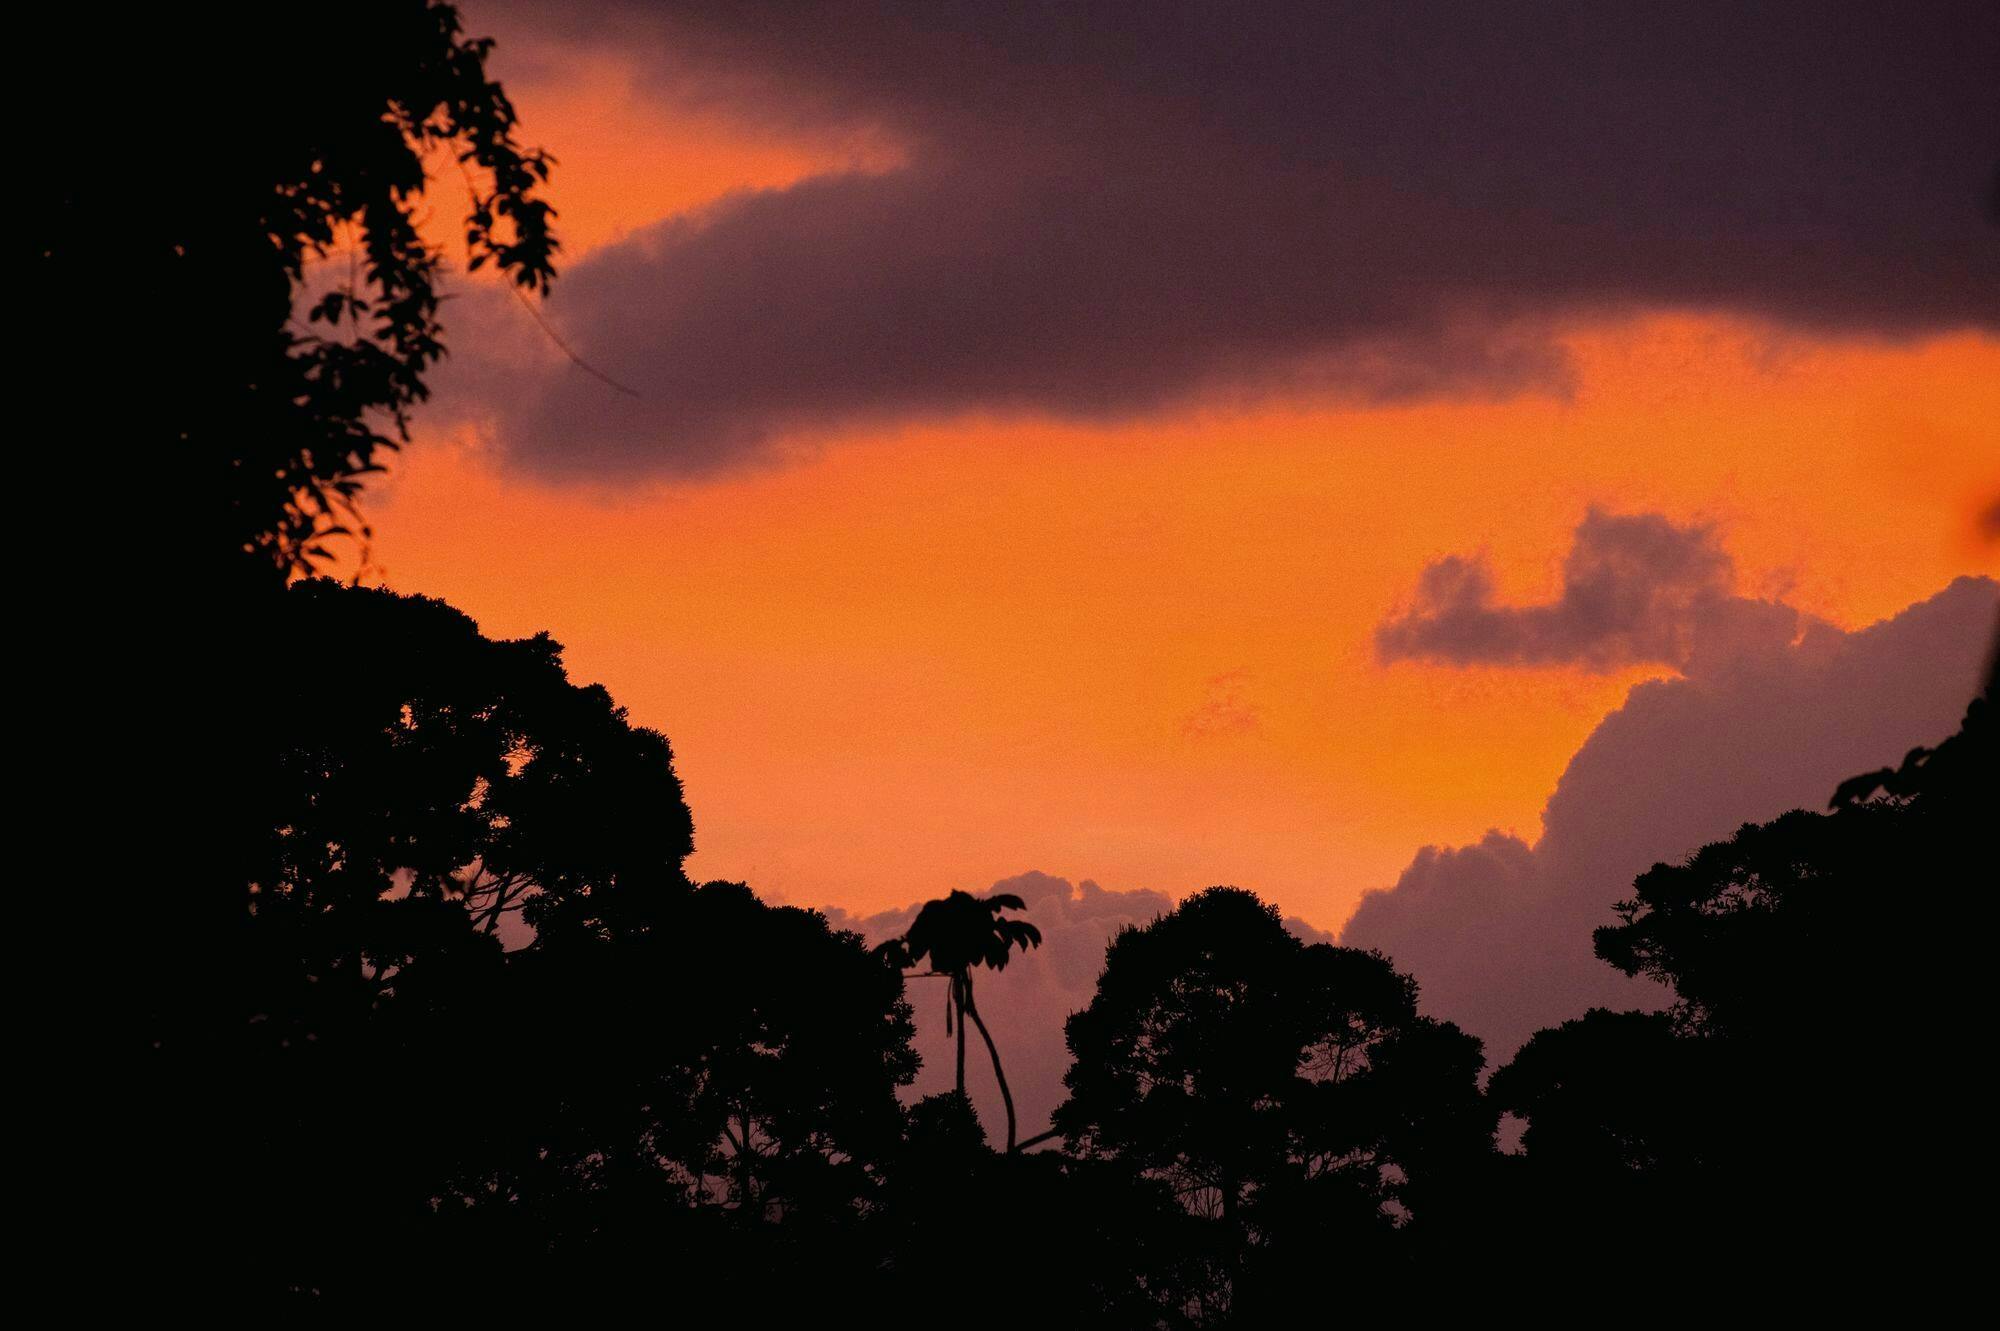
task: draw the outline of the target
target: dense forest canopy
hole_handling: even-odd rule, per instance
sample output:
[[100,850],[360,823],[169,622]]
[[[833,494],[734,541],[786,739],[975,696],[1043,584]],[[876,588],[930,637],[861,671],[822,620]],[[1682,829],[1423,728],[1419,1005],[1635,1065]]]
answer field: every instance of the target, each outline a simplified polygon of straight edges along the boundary
[[[961,1232],[1001,1245],[1012,1228],[1064,1235],[1031,1277],[1120,1325],[1255,1324],[1311,1295],[1331,1251],[1378,1274],[1366,1300],[1440,1299],[1445,1272],[1490,1274],[1557,1244],[1606,1282],[1625,1248],[1725,1223],[1767,1245],[1766,1274],[1794,1279],[1831,1253],[1893,1252],[1906,1269],[1932,1269],[1963,1245],[1934,1210],[1933,1179],[1856,1148],[1971,1127],[1978,1098],[1952,1013],[1974,1002],[1971,948],[1919,951],[1879,910],[1900,892],[1977,893],[1994,799],[1991,686],[1944,743],[1842,788],[1828,813],[1794,812],[1646,873],[1597,946],[1610,965],[1659,973],[1677,996],[1668,1012],[1590,1012],[1538,1035],[1483,1085],[1479,1041],[1423,1015],[1417,987],[1383,955],[1298,940],[1253,893],[1216,887],[1112,941],[1092,1002],[1068,1023],[1073,1064],[1053,1143],[1013,1151],[991,1140],[960,1089],[910,1104],[898,1097],[918,1065],[906,985],[969,963],[983,943],[867,945],[814,912],[765,905],[743,884],[689,882],[680,869],[693,831],[664,739],[632,725],[599,689],[570,685],[547,638],[496,643],[440,602],[309,580],[280,595],[288,623],[334,645],[316,661],[350,682],[327,707],[313,668],[297,674],[301,713],[277,745],[259,875],[246,883],[245,1008],[226,1052],[245,1128],[228,1134],[245,1181],[240,1279],[336,1303],[440,1291],[455,1263],[498,1244],[523,1298],[643,1287],[667,1260],[722,1306],[778,1317],[794,1293],[754,1273],[951,1297]],[[370,1256],[388,1234],[435,1261],[387,1267]],[[1895,1076],[1857,1076],[1855,1058],[1893,1050]],[[1511,1154],[1495,1134],[1502,1114],[1525,1129]]]
[[[1314,1298],[1357,1311],[1475,1307],[1521,1280],[1658,1307],[1737,1281],[1781,1292],[1852,1262],[1859,1297],[1942,1278],[1973,1257],[1957,1160],[1982,1127],[1972,1035],[1991,916],[1996,763],[1992,680],[1952,737],[1839,787],[1827,812],[1794,811],[1649,871],[1594,938],[1605,963],[1672,989],[1666,1012],[1579,1012],[1492,1070],[1478,1040],[1426,1014],[1417,985],[1382,953],[1300,941],[1254,893],[1218,885],[1117,936],[1066,1038],[1074,1059],[1053,1132],[1030,1140],[979,1119],[964,1089],[965,1022],[975,1023],[1004,1092],[1004,1059],[973,998],[976,975],[1043,941],[1018,898],[942,894],[898,941],[872,948],[822,915],[685,872],[697,833],[666,736],[635,724],[601,687],[575,684],[549,636],[499,641],[444,602],[312,577],[336,535],[363,530],[354,505],[443,352],[438,257],[416,230],[433,148],[471,173],[470,257],[534,292],[554,278],[547,158],[520,145],[512,108],[449,4],[383,0],[332,24],[274,11],[250,61],[267,114],[141,218],[133,254],[198,324],[163,354],[184,390],[152,401],[148,437],[204,502],[179,515],[224,592],[183,666],[200,721],[171,739],[189,757],[186,831],[154,837],[166,866],[137,983],[132,1174],[144,1240],[128,1255],[142,1290],[198,1291],[204,1304],[401,1316],[424,1310],[605,1310],[626,1299],[693,1322],[811,1317],[1163,1327],[1272,1324]],[[959,1072],[954,1090],[914,1101],[913,996],[933,977],[948,983]],[[353,279],[314,292],[308,270],[353,246]],[[58,271],[76,255],[52,242],[39,257]]]

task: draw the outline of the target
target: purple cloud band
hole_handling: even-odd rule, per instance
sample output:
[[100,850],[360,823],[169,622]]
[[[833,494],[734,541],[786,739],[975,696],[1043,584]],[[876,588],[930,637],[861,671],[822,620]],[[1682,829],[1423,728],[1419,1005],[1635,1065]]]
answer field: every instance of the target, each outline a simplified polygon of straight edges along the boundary
[[641,394],[628,399],[566,364],[532,372],[462,356],[460,392],[493,408],[501,442],[518,463],[552,476],[696,475],[758,458],[801,429],[967,412],[1123,418],[1212,392],[1307,392],[1366,400],[1502,394],[1564,382],[1554,327],[1578,316],[1670,307],[1728,311],[1814,329],[1892,336],[2000,326],[2000,248],[1985,212],[1994,172],[2000,15],[1990,4],[1536,5],[1247,2],[1228,6],[1135,5],[596,3],[504,13],[515,42],[605,40],[638,55],[661,96],[703,97],[764,120],[881,125],[909,146],[908,164],[887,174],[820,177],[670,220],[583,260],[561,281],[550,312],[585,359]]

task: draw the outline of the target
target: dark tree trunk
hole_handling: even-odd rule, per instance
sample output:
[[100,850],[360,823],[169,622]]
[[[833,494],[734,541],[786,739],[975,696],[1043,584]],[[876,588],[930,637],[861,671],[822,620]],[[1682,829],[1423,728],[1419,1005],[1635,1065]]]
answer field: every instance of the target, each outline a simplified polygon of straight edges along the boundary
[[1007,1150],[1010,1154],[1015,1150],[1016,1136],[1016,1113],[996,1045],[978,1012],[972,996],[972,981],[968,974],[965,990],[966,1001],[962,1010],[962,1018],[967,1015],[976,1024],[988,1049],[1005,1108],[1007,1123]]
[[752,1199],[753,1187],[751,1144],[752,1125],[749,1112],[745,1110],[741,1115],[742,1141],[738,1160],[741,1200],[741,1214],[745,1223],[754,1224],[759,1218]]
[[953,976],[952,983],[953,1004],[958,1008],[956,1063],[956,1090],[962,1100],[966,1095],[965,1070],[966,1041],[965,1020],[966,1007],[964,986],[969,986],[969,978],[962,976]]

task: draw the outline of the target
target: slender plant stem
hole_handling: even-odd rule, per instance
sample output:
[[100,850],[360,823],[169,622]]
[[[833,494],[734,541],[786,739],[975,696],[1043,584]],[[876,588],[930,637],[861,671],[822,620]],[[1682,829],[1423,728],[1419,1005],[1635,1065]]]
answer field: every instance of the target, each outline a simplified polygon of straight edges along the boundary
[[969,1016],[976,1025],[988,1049],[1005,1108],[1007,1121],[1007,1152],[1011,1154],[1016,1150],[1016,1111],[995,1043],[977,1010],[972,998],[972,982],[969,974],[964,984],[966,1001],[961,1016]]
[[965,993],[970,981],[966,976],[955,977],[952,993],[953,1002],[957,1009],[956,1090],[962,1100],[966,1095],[965,1068],[966,1041],[965,1020],[966,1007]]

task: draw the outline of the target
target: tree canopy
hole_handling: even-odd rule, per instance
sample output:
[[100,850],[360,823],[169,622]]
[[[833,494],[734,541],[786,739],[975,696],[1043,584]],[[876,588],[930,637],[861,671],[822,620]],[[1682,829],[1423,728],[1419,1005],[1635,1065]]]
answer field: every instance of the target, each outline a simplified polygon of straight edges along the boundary
[[929,960],[932,974],[946,977],[950,984],[947,1027],[955,1014],[957,1024],[956,1095],[965,1097],[965,1023],[969,1020],[977,1026],[988,1049],[1007,1119],[1006,1148],[1011,1153],[1017,1146],[1017,1126],[1014,1103],[998,1050],[974,1000],[974,966],[984,966],[997,971],[1005,968],[1015,947],[1025,950],[1041,945],[1041,932],[1030,922],[1004,916],[1003,911],[1025,909],[1025,902],[1015,894],[994,894],[983,898],[955,890],[946,897],[925,903],[904,935],[877,946],[877,955],[900,971]]
[[1968,1256],[1965,1235],[1950,1219],[1960,1181],[1924,1162],[1937,1145],[1954,1151],[1976,1138],[1984,1068],[1969,1054],[1984,1001],[1979,988],[1992,928],[1992,820],[2000,808],[2000,759],[1992,734],[1995,685],[1990,680],[1956,734],[1900,764],[1841,783],[1826,814],[1795,810],[1639,876],[1615,923],[1596,930],[1597,955],[1629,974],[1645,974],[1671,985],[1674,1000],[1665,1013],[1592,1013],[1536,1035],[1491,1081],[1492,1101],[1526,1121],[1523,1212],[1537,1217],[1535,1232],[1559,1236],[1605,1282],[1625,1243],[1667,1242],[1724,1224],[1764,1253],[1763,1279],[1806,1282],[1829,1261],[1903,1273],[1896,1285],[1857,1281],[1852,1296],[1899,1302],[1908,1283],[1934,1289]]
[[1234,1316],[1281,1305],[1287,1284],[1308,1277],[1313,1251],[1328,1242],[1363,1251],[1385,1249],[1398,1223],[1423,1220],[1432,1205],[1446,1205],[1457,1173],[1491,1152],[1493,1122],[1479,1092],[1480,1044],[1454,1027],[1419,1015],[1416,985],[1376,953],[1300,941],[1285,929],[1275,909],[1243,890],[1211,887],[1143,928],[1127,928],[1112,941],[1093,1002],[1068,1022],[1070,1096],[1054,1114],[1071,1153],[1084,1160],[1112,1160],[1166,1184],[1188,1209],[1213,1225],[1212,1243],[1232,1289],[1225,1301]]
[[739,883],[690,884],[682,872],[693,829],[665,738],[632,724],[601,688],[570,683],[553,640],[492,641],[442,602],[312,580],[282,596],[283,641],[324,643],[285,674],[288,724],[272,730],[263,781],[267,831],[237,937],[215,964],[235,964],[241,1026],[218,1070],[256,1072],[237,1085],[237,1107],[256,1106],[230,1150],[248,1229],[239,1236],[276,1286],[346,1302],[389,1280],[364,1254],[388,1234],[431,1245],[505,1233],[525,1278],[571,1268],[632,1227],[708,1213],[716,1224],[837,1224],[878,1189],[874,1163],[894,1155],[904,1122],[895,1094],[917,1069],[901,975],[816,912],[768,906]]
[[[60,384],[101,399],[104,368],[93,352],[113,311],[129,310],[155,331],[133,358],[135,420],[90,442],[96,492],[115,482],[150,491],[152,529],[183,575],[205,578],[296,575],[332,561],[338,536],[367,537],[358,506],[362,484],[407,436],[410,411],[429,395],[428,375],[444,354],[443,279],[450,262],[493,270],[526,294],[545,291],[554,274],[553,208],[542,194],[552,159],[520,142],[515,106],[487,69],[491,39],[466,35],[456,6],[437,0],[369,0],[334,16],[294,6],[265,7],[249,24],[228,13],[167,10],[119,15],[132,61],[105,50],[97,13],[57,11],[33,19],[28,48],[65,62],[90,52],[72,111],[50,126],[45,150],[55,162],[31,214],[38,286],[48,302]],[[440,174],[468,200],[455,228],[429,230]],[[151,147],[124,155],[116,147],[137,138]]]
[[[1572,1290],[1617,1306],[1753,1279],[1785,1297],[1836,1269],[1845,1294],[1886,1270],[1906,1316],[1984,1258],[1970,1214],[1984,1198],[1983,1021],[1999,773],[1991,680],[1954,737],[1840,785],[1826,813],[1793,811],[1641,875],[1594,941],[1607,964],[1670,986],[1665,1012],[1589,1012],[1535,1035],[1482,1092],[1480,1042],[1421,1011],[1416,983],[1381,954],[1299,940],[1254,893],[1216,886],[1111,941],[1092,1001],[1068,1020],[1062,1151],[1018,1152],[1005,1072],[973,996],[973,975],[1042,943],[1019,898],[950,892],[876,949],[816,911],[765,902],[745,883],[690,880],[695,828],[668,740],[568,673],[550,636],[497,641],[445,602],[319,579],[384,453],[399,446],[443,351],[444,240],[424,227],[438,172],[465,182],[464,262],[532,295],[555,273],[547,157],[522,145],[513,107],[449,3],[375,0],[335,17],[283,6],[241,18],[164,11],[137,20],[150,69],[106,142],[166,145],[112,171],[54,171],[32,210],[34,280],[56,314],[39,332],[60,351],[94,346],[111,314],[155,317],[118,386],[138,420],[60,444],[87,532],[126,542],[164,511],[166,582],[119,582],[124,610],[83,640],[143,705],[84,745],[92,804],[128,833],[87,888],[136,944],[87,978],[112,991],[117,1021],[80,1026],[79,1050],[113,1047],[134,1069],[93,1084],[77,1151],[101,1165],[78,1205],[134,1297],[156,1306],[385,1314],[576,1312],[629,1301],[695,1322],[913,1313],[967,1327],[1043,1317],[1103,1326],[1269,1325],[1304,1303],[1408,1308],[1441,1291]],[[960,1071],[952,1094],[903,1103],[919,1064],[903,972],[924,964],[951,982]],[[964,1092],[965,1021],[984,1035],[1009,1111],[1005,1152],[993,1150]],[[101,51],[93,11],[36,16],[29,50]],[[74,355],[48,391],[105,396],[96,364]],[[50,131],[54,155],[96,148],[82,113]],[[1500,1115],[1519,1121],[1521,1151],[1495,1150]]]

